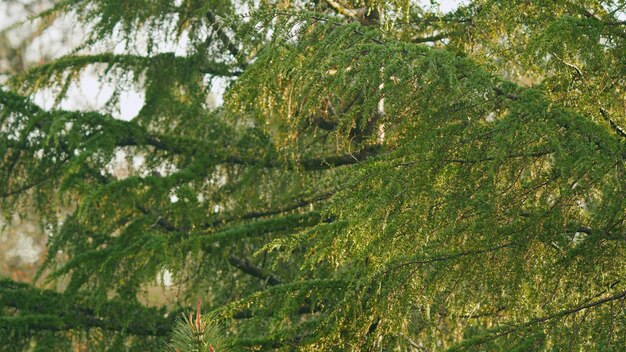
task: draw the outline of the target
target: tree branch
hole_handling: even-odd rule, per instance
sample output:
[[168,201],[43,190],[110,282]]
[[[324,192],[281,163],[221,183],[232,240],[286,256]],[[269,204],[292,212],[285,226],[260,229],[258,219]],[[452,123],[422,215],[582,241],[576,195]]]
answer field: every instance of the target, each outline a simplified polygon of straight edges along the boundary
[[264,211],[250,212],[243,215],[241,219],[245,220],[275,215],[298,209],[320,201],[328,199],[336,192],[327,192],[314,197],[309,199],[301,200],[295,203],[288,206],[269,210]]
[[433,42],[440,41],[449,37],[450,35],[447,33],[442,33],[436,35],[425,37],[417,37],[412,39],[413,44],[414,43],[420,43]]
[[[217,35],[220,41],[225,45],[227,49],[237,61],[240,57],[240,50],[232,41],[220,26],[213,12],[209,11],[206,13],[206,17]],[[242,68],[246,68],[244,67],[248,65],[245,63],[241,63],[238,65]]]
[[[77,298],[50,290],[38,289],[26,284],[20,283],[7,279],[0,279],[0,305],[17,310],[16,315],[3,317],[0,321],[0,329],[21,329],[25,326],[30,331],[42,330],[55,331],[61,331],[73,329],[85,329],[98,328],[111,331],[118,331],[140,336],[164,336],[168,334],[174,315],[164,319],[164,311],[153,308],[147,308],[138,304],[112,300],[98,304],[98,310],[87,304],[76,304]],[[120,312],[125,312],[130,319],[125,321],[119,317]]]
[[626,138],[626,130],[620,126],[610,118],[610,117],[607,110],[603,108],[600,108],[601,115],[608,121],[610,125],[621,137]]
[[[469,344],[475,346],[481,345],[500,337],[508,335],[518,330],[559,318],[572,314],[610,302],[626,298],[626,290],[608,297],[595,301],[568,309],[563,310],[553,314],[533,319],[525,323],[490,334],[478,339],[479,340]],[[460,345],[456,347],[469,347]]]
[[349,18],[356,19],[356,15],[357,15],[355,10],[348,8],[344,5],[343,5],[336,1],[332,0],[326,0],[327,3],[340,14],[345,16]]
[[514,245],[514,242],[507,243],[484,249],[470,250],[452,254],[443,256],[428,258],[412,260],[389,267],[382,273],[387,274],[389,272],[406,266],[415,265],[430,264],[432,263],[446,261],[472,255],[481,254],[497,251],[501,249],[508,248]]
[[266,282],[272,286],[282,284],[282,281],[272,274],[258,267],[253,265],[245,259],[241,259],[231,254],[228,258],[228,262],[233,266],[237,268],[243,272],[252,276],[260,279]]
[[[486,156],[486,157],[474,159],[460,159],[456,158],[442,159],[434,159],[434,158],[411,161],[408,161],[397,165],[398,167],[403,166],[408,166],[416,164],[420,162],[426,161],[431,162],[435,162],[439,161],[447,163],[468,164],[473,164],[488,161],[492,161],[498,159],[493,156]],[[555,151],[547,150],[545,151],[540,151],[525,153],[518,153],[512,154],[502,157],[503,160],[532,157],[536,158],[552,154]]]
[[351,19],[356,20],[362,25],[367,26],[372,25],[379,22],[379,14],[377,9],[366,6],[361,7],[356,9],[352,9],[342,4],[338,1],[332,0],[326,0],[327,3],[336,11],[340,14]]
[[[293,163],[289,162],[282,162],[274,160],[265,161],[244,156],[234,155],[222,155],[220,162],[241,165],[259,166],[270,168],[278,168],[283,167],[287,169],[291,169],[299,167],[307,171],[319,171],[329,169],[340,166],[356,164],[361,162],[371,156],[375,155],[382,149],[380,145],[370,145],[362,149],[359,153],[353,154],[343,154],[297,160]],[[136,136],[128,135],[118,141],[117,146],[137,146],[148,145],[160,150],[183,154],[195,154],[201,149],[211,149],[215,155],[215,147],[210,145],[202,146],[201,142],[190,143],[195,146],[193,153],[186,149],[188,144],[184,144],[180,146],[175,141],[168,141],[161,137],[151,136],[147,135],[143,136]]]

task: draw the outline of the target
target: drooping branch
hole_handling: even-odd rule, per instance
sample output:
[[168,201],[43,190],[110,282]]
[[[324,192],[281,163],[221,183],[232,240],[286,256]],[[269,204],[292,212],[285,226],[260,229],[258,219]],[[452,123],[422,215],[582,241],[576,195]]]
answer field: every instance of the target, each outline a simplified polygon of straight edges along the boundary
[[467,341],[467,343],[463,343],[454,348],[450,349],[450,351],[461,349],[468,346],[479,346],[503,336],[506,336],[517,331],[533,326],[545,323],[552,320],[557,319],[592,308],[597,307],[610,302],[620,300],[626,298],[626,290],[605,298],[564,310],[545,316],[532,319],[525,323],[511,327],[508,327],[504,329],[498,329],[494,332],[481,337],[477,339]]
[[[308,158],[293,161],[289,161],[260,159],[252,155],[245,155],[246,152],[234,154],[213,143],[187,138],[173,138],[151,132],[144,127],[132,121],[119,121],[107,115],[95,113],[69,112],[60,110],[50,111],[44,111],[23,97],[13,93],[2,91],[0,95],[0,104],[4,105],[13,110],[21,112],[30,118],[36,118],[33,126],[39,130],[44,136],[58,115],[71,122],[77,127],[84,125],[90,129],[95,129],[99,131],[85,136],[71,144],[63,134],[58,140],[59,147],[67,155],[67,159],[58,160],[56,166],[81,155],[75,155],[76,150],[85,149],[92,141],[96,141],[110,131],[114,131],[115,135],[113,140],[116,147],[150,147],[156,150],[199,158],[211,155],[213,164],[231,164],[270,168],[299,169],[307,171],[320,171],[340,166],[356,164],[361,162],[369,157],[377,155],[383,149],[378,145],[371,145],[354,154],[350,153]],[[44,177],[13,190],[5,190],[0,194],[3,198],[24,192],[47,181],[48,177]],[[9,148],[21,150],[27,147],[6,140]],[[22,134],[29,134],[34,131],[27,130]],[[17,155],[11,163],[17,162]]]
[[245,214],[240,218],[245,220],[249,219],[260,218],[273,215],[284,213],[304,207],[330,198],[335,192],[327,192],[311,198],[298,201],[293,204],[287,206],[269,210],[264,211],[260,211],[250,212]]
[[371,145],[366,147],[359,152],[354,154],[350,153],[320,157],[306,158],[294,161],[284,162],[275,160],[265,161],[260,161],[256,159],[237,156],[227,156],[223,162],[242,165],[260,166],[270,168],[282,168],[289,169],[300,168],[306,171],[318,171],[331,169],[336,167],[357,164],[362,162],[368,158],[377,155],[383,148],[379,145]]
[[[147,308],[136,303],[132,303],[112,300],[91,305],[84,300],[46,289],[38,289],[28,285],[7,279],[0,279],[0,305],[14,309],[15,313],[0,319],[0,330],[22,329],[25,325],[30,332],[39,330],[62,331],[73,329],[87,329],[98,328],[103,330],[124,332],[139,336],[165,336],[169,331],[173,316],[165,318],[163,309]],[[120,319],[120,314],[124,314],[124,319]]]
[[[258,220],[234,226],[228,227],[220,231],[204,233],[193,237],[205,247],[213,243],[234,239],[241,239],[249,237],[262,235],[273,232],[277,232],[312,226],[320,222],[320,214],[316,212],[310,212],[302,214],[291,214],[280,217],[275,217],[263,220]],[[205,225],[208,229],[211,225]]]
[[442,40],[450,37],[450,34],[446,33],[441,33],[435,35],[424,37],[417,37],[412,39],[413,44],[414,43],[424,43],[441,41]]
[[270,285],[277,285],[282,284],[282,280],[281,280],[274,275],[252,264],[248,261],[244,259],[239,258],[231,254],[228,257],[228,262],[233,266],[237,268],[243,272],[252,276],[260,279],[266,282]]
[[[191,58],[176,56],[170,52],[161,53],[151,56],[147,56],[128,54],[106,53],[87,55],[71,55],[62,57],[48,63],[36,66],[24,72],[19,76],[15,77],[14,81],[20,82],[24,80],[33,80],[39,77],[48,76],[66,71],[82,69],[91,65],[104,64],[110,67],[119,66],[141,72],[148,67],[159,67],[160,64],[168,62],[181,66],[195,64]],[[200,72],[216,76],[222,76],[229,77],[240,74],[231,72],[230,68],[227,64],[215,62],[202,63],[199,67]]]
[[457,253],[453,253],[448,255],[436,256],[429,258],[417,258],[413,260],[409,260],[401,263],[390,266],[382,273],[387,274],[392,271],[408,266],[428,264],[453,260],[464,257],[468,256],[479,255],[501,250],[511,247],[516,244],[511,242],[483,249],[470,250],[462,251]]

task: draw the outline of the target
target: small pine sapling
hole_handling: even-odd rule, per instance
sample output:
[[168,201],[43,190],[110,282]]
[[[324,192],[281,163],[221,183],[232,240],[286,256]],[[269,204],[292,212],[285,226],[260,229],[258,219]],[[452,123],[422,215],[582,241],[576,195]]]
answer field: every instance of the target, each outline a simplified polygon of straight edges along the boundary
[[169,345],[166,351],[185,352],[232,352],[233,350],[231,343],[224,333],[221,325],[219,324],[218,319],[214,314],[201,315],[201,300],[198,300],[196,309],[195,316],[190,312],[188,316],[184,315],[176,321],[173,328]]

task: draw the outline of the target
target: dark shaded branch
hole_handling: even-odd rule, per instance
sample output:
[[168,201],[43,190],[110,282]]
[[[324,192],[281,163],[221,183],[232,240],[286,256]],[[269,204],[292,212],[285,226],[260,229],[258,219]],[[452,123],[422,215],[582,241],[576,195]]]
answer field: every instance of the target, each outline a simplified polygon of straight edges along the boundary
[[21,186],[15,189],[9,190],[6,191],[0,194],[0,198],[7,198],[27,191],[35,187],[43,184],[51,180],[52,178],[52,174],[48,177],[42,178]]
[[440,41],[449,37],[451,35],[447,33],[442,33],[436,35],[425,37],[417,37],[412,39],[413,44],[414,43],[420,43],[433,42]]
[[626,138],[626,130],[620,126],[614,121],[611,119],[608,113],[604,108],[600,108],[601,115],[608,121],[610,125],[621,137]]
[[273,209],[265,211],[260,211],[247,213],[240,217],[240,219],[250,219],[263,217],[280,214],[301,208],[320,201],[328,199],[336,192],[328,192],[319,195],[315,197],[308,199],[299,201],[291,205],[285,207]]
[[505,92],[502,88],[495,86],[497,87],[493,87],[493,91],[498,95],[503,96],[511,100],[516,101],[519,99],[519,95],[507,92]]
[[[240,56],[240,52],[239,48],[235,45],[225,32],[220,26],[213,12],[209,11],[206,13],[206,17],[219,39],[226,47],[227,49],[236,60],[238,60]],[[242,62],[239,66],[244,69],[247,64]]]
[[315,116],[313,119],[312,123],[316,126],[326,131],[334,131],[338,124],[336,122],[326,119],[322,116]]
[[300,168],[307,171],[318,171],[330,169],[341,166],[357,164],[372,156],[376,155],[382,148],[378,145],[372,145],[367,147],[355,154],[348,153],[346,154],[300,159],[301,160],[283,162],[279,161],[264,161],[237,156],[227,156],[223,162],[241,165],[259,166],[271,168],[283,168],[287,169]]
[[371,156],[375,155],[380,148],[374,146],[363,150],[363,151],[356,154],[350,154],[336,155],[318,158],[314,158],[301,160],[298,163],[301,167],[308,171],[323,170],[346,165],[358,164]]
[[177,232],[188,231],[189,229],[184,228],[176,226],[167,219],[162,215],[155,213],[139,204],[135,204],[136,208],[146,215],[155,217],[156,219],[155,223],[151,226],[155,226],[157,225],[166,230],[170,232]]
[[252,276],[260,279],[266,282],[270,285],[277,285],[282,284],[282,281],[272,274],[258,267],[253,265],[245,259],[241,259],[231,254],[228,258],[228,262],[233,266],[237,268],[243,272]]
[[419,259],[407,261],[388,268],[384,272],[385,274],[390,271],[398,269],[406,266],[428,264],[456,259],[467,256],[487,253],[497,251],[501,249],[508,248],[514,245],[514,242],[507,243],[484,249],[472,250],[465,251],[453,254],[442,256],[429,258]]
[[506,307],[505,306],[501,306],[496,309],[492,311],[485,312],[472,314],[470,315],[462,315],[461,318],[470,319],[478,319],[484,317],[489,317],[498,315],[498,314],[506,309]]
[[560,62],[564,65],[573,70],[581,81],[584,81],[584,76],[580,68],[579,68],[575,65],[566,61],[557,55],[556,53],[552,52],[551,54]]
[[621,236],[611,233],[610,231],[604,230],[593,229],[589,227],[585,226],[581,226],[572,231],[574,233],[578,232],[583,233],[589,236],[601,236],[601,238],[608,240],[626,240],[626,236]]
[[[227,224],[241,220],[249,220],[271,216],[286,213],[330,198],[335,192],[331,191],[319,195],[309,199],[301,200],[293,204],[284,207],[261,211],[255,211],[247,213],[241,216],[235,216],[225,217],[207,222],[199,227],[207,229],[214,226]],[[295,217],[307,217],[307,214],[294,214]],[[331,221],[331,219],[325,219],[322,221],[326,222]]]
[[0,193],[0,198],[6,198],[17,195],[21,193],[29,191],[35,187],[40,186],[46,183],[54,180],[56,173],[60,171],[62,165],[66,163],[70,159],[68,158],[61,160],[57,167],[53,169],[50,173],[45,176],[31,182],[23,185],[15,189],[9,190],[3,191],[5,192]]
[[[319,171],[329,169],[340,166],[356,164],[361,162],[368,158],[377,154],[382,149],[380,145],[371,145],[364,148],[359,152],[355,154],[344,154],[302,159],[292,162],[285,162],[274,160],[268,160],[268,161],[236,155],[222,155],[218,162],[242,165],[258,166],[270,168],[283,168],[288,169],[301,168],[307,171]],[[192,141],[193,149],[191,151],[187,144],[180,145],[175,141],[167,139],[161,136],[152,136],[143,131],[121,137],[118,141],[117,146],[150,146],[159,150],[183,154],[196,154],[202,149],[211,149],[213,154],[215,154],[215,146],[203,145],[203,143],[198,141]]]
[[197,235],[200,239],[201,243],[205,247],[213,243],[229,240],[238,240],[249,237],[264,235],[269,233],[292,230],[316,225],[320,220],[320,215],[316,212],[310,212],[301,214],[293,214],[245,223],[237,226],[232,226],[220,231]]

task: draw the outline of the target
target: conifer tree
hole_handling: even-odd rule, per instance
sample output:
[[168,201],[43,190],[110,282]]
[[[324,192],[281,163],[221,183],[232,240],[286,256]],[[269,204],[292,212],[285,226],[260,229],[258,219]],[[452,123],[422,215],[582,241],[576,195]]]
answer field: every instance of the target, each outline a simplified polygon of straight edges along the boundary
[[[470,0],[449,14],[406,0],[379,1],[61,0],[31,20],[45,27],[65,15],[78,20],[87,35],[69,54],[14,75],[0,90],[0,206],[6,214],[37,210],[49,235],[46,258],[37,281],[31,284],[0,280],[0,346],[10,351],[124,350],[141,351],[174,348],[189,333],[217,326],[232,348],[247,350],[357,351],[530,350],[620,351],[626,344],[626,90],[626,2],[581,0],[540,2],[520,0]],[[89,69],[117,88],[105,107],[85,112],[60,109],[70,87]],[[143,290],[167,270],[180,290],[176,304],[158,308],[142,305]],[[141,89],[146,99],[138,115],[128,122],[113,117],[121,93],[129,89]],[[218,80],[228,83],[222,107],[210,109],[205,100]],[[210,315],[176,323],[200,298]],[[44,90],[53,90],[56,101],[50,109],[36,105],[32,97]],[[111,168],[118,154],[127,157],[130,175],[117,175]],[[55,282],[67,283],[63,290],[51,290]]]

